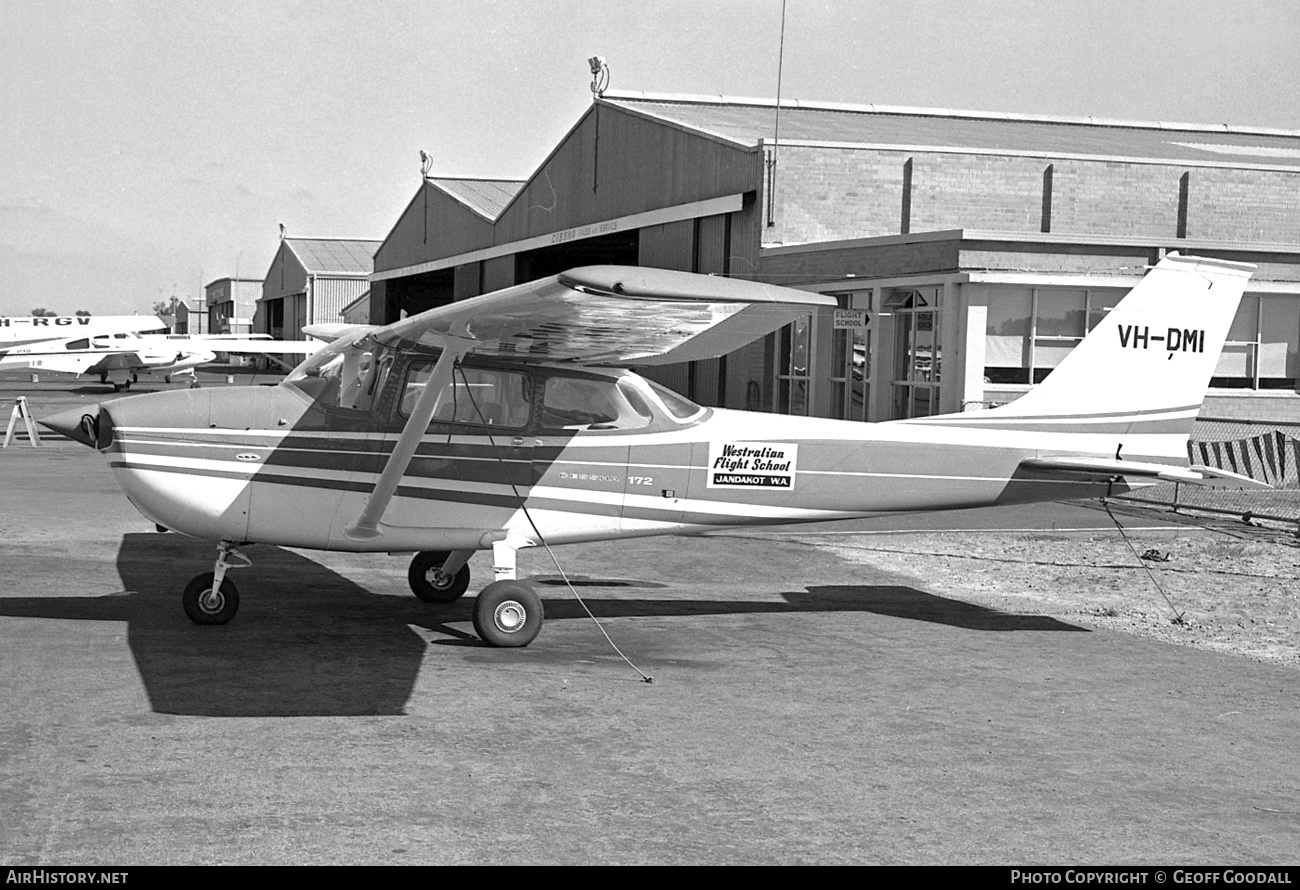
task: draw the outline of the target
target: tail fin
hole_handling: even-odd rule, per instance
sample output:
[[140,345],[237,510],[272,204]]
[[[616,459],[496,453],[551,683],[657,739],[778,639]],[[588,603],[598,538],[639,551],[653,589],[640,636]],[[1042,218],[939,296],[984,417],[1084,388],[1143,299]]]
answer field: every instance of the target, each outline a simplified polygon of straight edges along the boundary
[[1016,401],[997,410],[1004,416],[1040,417],[1067,414],[1077,416],[1188,412],[1188,430],[1203,400],[1253,265],[1170,254],[1148,273],[1103,319],[1042,383]]
[[1117,421],[1129,421],[1131,432],[1189,433],[1201,406],[1253,265],[1171,254],[1160,261],[1103,319],[1042,383],[1016,401],[980,416],[1072,420],[1078,431],[1093,421],[1113,428]]

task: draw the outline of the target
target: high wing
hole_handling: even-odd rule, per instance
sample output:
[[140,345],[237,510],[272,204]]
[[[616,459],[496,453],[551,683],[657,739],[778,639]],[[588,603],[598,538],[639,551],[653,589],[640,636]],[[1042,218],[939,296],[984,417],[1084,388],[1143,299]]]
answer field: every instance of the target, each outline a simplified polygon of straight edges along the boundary
[[717,357],[733,351],[795,320],[815,306],[836,306],[835,298],[755,282],[642,267],[589,266],[479,297],[438,307],[376,330],[373,337],[392,346],[403,340],[440,347],[449,336],[468,342],[473,353],[528,362],[567,362],[592,365],[658,365]]
[[315,323],[303,327],[302,331],[309,336],[329,342],[351,335],[360,335],[373,330],[378,330],[379,326],[363,324],[331,323]]
[[225,335],[209,336],[198,335],[196,336],[159,338],[159,342],[172,345],[179,351],[190,353],[227,353],[257,355],[311,355],[325,345],[324,341],[315,339],[290,341],[265,338],[254,338],[234,337]]
[[453,365],[470,352],[525,362],[567,362],[589,365],[652,365],[711,358],[731,352],[787,324],[816,306],[835,305],[834,298],[753,282],[643,267],[592,266],[433,309],[373,331],[368,337],[392,347],[414,342],[443,350],[359,518],[345,533],[357,541],[382,536],[380,522],[430,422],[439,393],[451,382]]

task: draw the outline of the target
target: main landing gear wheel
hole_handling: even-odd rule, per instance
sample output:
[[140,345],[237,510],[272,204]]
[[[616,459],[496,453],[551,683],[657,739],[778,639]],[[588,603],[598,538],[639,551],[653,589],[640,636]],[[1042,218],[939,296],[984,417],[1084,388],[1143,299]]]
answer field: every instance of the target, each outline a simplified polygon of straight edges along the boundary
[[239,603],[238,590],[230,579],[223,579],[219,589],[214,589],[214,573],[210,572],[198,575],[190,581],[183,594],[183,607],[188,617],[198,625],[219,625],[228,623],[237,612]]
[[527,585],[517,581],[504,580],[491,583],[478,594],[474,608],[473,622],[476,632],[484,642],[496,647],[525,647],[536,638],[541,629],[544,618],[542,602],[536,593]]
[[446,552],[433,551],[417,553],[410,565],[408,572],[408,581],[413,594],[425,603],[450,603],[461,597],[467,591],[470,581],[470,567],[464,564],[455,574],[444,573],[441,568],[450,555]]

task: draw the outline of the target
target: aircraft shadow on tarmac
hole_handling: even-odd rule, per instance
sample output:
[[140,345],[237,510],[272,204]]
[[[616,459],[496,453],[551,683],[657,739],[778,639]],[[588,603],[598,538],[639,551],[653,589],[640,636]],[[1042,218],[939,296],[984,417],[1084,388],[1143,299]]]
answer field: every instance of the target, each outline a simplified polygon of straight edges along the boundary
[[[430,646],[412,627],[421,627],[446,636],[439,645],[469,647],[513,661],[532,650],[491,650],[462,628],[471,620],[472,597],[442,606],[426,605],[410,595],[376,594],[301,555],[269,545],[250,548],[255,567],[232,576],[243,592],[240,613],[229,626],[197,627],[181,611],[179,593],[186,580],[212,563],[212,544],[175,535],[125,534],[117,558],[123,593],[85,597],[0,598],[0,616],[127,622],[129,644],[154,711],[161,713],[220,717],[402,715]],[[815,586],[781,594],[785,602],[626,598],[617,594],[619,588],[663,588],[659,582],[579,578],[577,586],[588,591],[614,589],[613,597],[582,592],[587,606],[597,618],[657,617],[834,612],[861,612],[987,631],[1079,631],[1083,629],[1045,617],[1008,614],[936,596],[902,585]],[[549,577],[533,578],[543,592],[557,592],[544,598],[548,621],[588,617],[581,605]]]

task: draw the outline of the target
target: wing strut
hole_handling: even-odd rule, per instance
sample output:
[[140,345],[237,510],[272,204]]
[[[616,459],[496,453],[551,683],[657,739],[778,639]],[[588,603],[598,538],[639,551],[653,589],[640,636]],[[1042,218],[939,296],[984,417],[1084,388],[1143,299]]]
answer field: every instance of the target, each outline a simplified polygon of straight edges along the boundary
[[476,345],[476,341],[450,336],[443,336],[443,350],[378,480],[357,522],[345,529],[345,535],[352,540],[372,540],[383,534],[379,524],[429,425],[439,396],[452,381],[455,364]]

